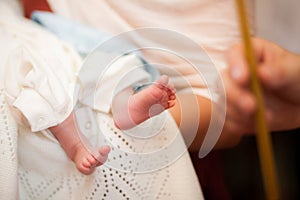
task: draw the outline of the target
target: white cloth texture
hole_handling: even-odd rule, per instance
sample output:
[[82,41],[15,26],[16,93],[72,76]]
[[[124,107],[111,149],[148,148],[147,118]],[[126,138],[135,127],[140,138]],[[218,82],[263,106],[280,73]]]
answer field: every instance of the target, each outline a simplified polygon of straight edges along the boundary
[[[78,71],[81,63],[80,57],[66,44],[56,38],[33,23],[29,21],[13,15],[9,7],[6,9],[2,3],[1,8],[0,20],[1,44],[3,44],[1,58],[2,61],[1,70],[3,78],[1,85],[5,90],[8,103],[13,107],[18,109],[22,113],[15,117],[19,119],[18,123],[28,122],[33,132],[39,131],[55,125],[61,122],[69,115],[73,108],[73,92],[76,80],[76,71]],[[22,120],[23,116],[27,119]]]
[[4,199],[9,199],[14,200],[18,198],[18,150],[17,146],[18,136],[18,127],[10,112],[9,106],[5,100],[4,90],[2,88],[0,91],[0,156],[0,161],[1,165],[0,166],[0,197]]
[[[17,18],[14,20],[9,20],[8,11],[4,11],[0,20],[2,36],[0,40],[8,49],[9,55],[3,55],[4,65],[3,73],[4,85],[9,104],[18,109],[22,115],[17,116],[19,123],[28,121],[33,132],[40,131],[60,123],[69,115],[73,108],[74,92],[75,84],[79,81],[84,90],[80,97],[82,103],[105,113],[109,113],[113,95],[123,88],[131,86],[134,83],[150,81],[151,77],[142,69],[132,70],[143,65],[142,61],[135,55],[119,56],[113,53],[99,52],[90,55],[88,61],[84,64],[84,68],[79,71],[82,62],[80,58],[72,48],[49,33],[43,30],[37,25],[25,19]],[[112,57],[120,57],[110,66],[102,66],[103,60]],[[97,69],[101,70],[107,68],[105,71],[105,76],[100,77],[101,73],[97,73]],[[30,104],[35,105],[34,107],[28,106]],[[77,73],[81,74],[77,79]],[[22,119],[23,115],[27,120]],[[100,85],[96,83],[101,81]]]
[[[1,125],[0,189],[0,196],[4,199],[147,199],[203,199],[200,187],[188,153],[185,148],[184,142],[172,117],[166,111],[162,117],[163,127],[151,126],[148,130],[159,130],[158,134],[151,140],[139,140],[123,133],[115,127],[111,116],[105,113],[98,113],[96,120],[105,136],[104,142],[96,145],[110,144],[112,148],[108,161],[105,165],[98,168],[95,173],[89,176],[85,176],[78,172],[73,163],[68,158],[56,139],[44,129],[59,123],[66,118],[73,108],[73,90],[76,80],[76,73],[79,69],[81,62],[78,55],[66,44],[40,28],[16,15],[9,5],[8,1],[0,1],[0,12],[1,56],[0,67],[2,74],[0,95],[1,105],[0,121]],[[171,157],[167,154],[150,160],[141,153],[156,151],[168,145],[177,135],[177,149],[181,150],[177,157]],[[158,170],[142,173],[136,173],[135,169],[142,165],[154,168],[165,160],[165,165]],[[94,141],[95,131],[84,131],[88,139]],[[143,156],[131,159],[128,152],[141,154]],[[84,124],[89,125],[88,117]],[[86,126],[84,128],[89,129],[94,127]]]
[[123,56],[115,52],[109,53],[98,50],[91,53],[85,60],[81,69],[78,73],[78,86],[81,90],[79,91],[78,98],[79,102],[84,105],[88,106],[100,112],[109,113],[111,109],[111,104],[114,96],[123,89],[129,87],[133,87],[138,84],[147,83],[151,81],[151,75],[144,70],[144,65],[138,57],[134,54],[127,55]]
[[[180,1],[158,0],[147,0],[143,1],[137,0],[125,0],[121,1],[115,0],[106,1],[98,0],[88,0],[84,1],[76,0],[71,1],[67,0],[47,0],[54,11],[59,14],[92,26],[112,34],[117,34],[139,28],[151,27],[152,28],[160,28],[175,31],[190,38],[203,48],[207,53],[218,70],[226,67],[224,51],[234,43],[239,41],[239,25],[236,17],[234,0],[194,0]],[[149,55],[145,55],[149,63],[160,63],[169,66],[180,74],[176,74],[160,69],[162,73],[168,75],[178,91],[190,86],[183,84],[182,78],[186,79],[192,87],[196,88],[195,92],[199,91],[199,95],[210,96],[202,89],[206,86],[202,79],[191,65],[188,65],[176,56],[161,52],[157,52],[151,55],[149,51]],[[179,49],[184,44],[177,43]],[[253,11],[249,8],[249,17]],[[204,61],[203,65],[207,64]]]

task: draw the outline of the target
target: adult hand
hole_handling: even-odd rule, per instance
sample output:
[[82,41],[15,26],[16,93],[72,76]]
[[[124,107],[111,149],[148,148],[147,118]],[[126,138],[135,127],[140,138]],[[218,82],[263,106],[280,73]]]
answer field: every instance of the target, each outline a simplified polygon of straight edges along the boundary
[[[252,43],[255,56],[257,60],[257,72],[262,85],[264,94],[267,119],[269,124],[270,129],[274,131],[291,129],[300,127],[300,56],[287,51],[275,44],[262,39],[253,38]],[[253,118],[257,104],[255,98],[250,89],[250,74],[245,57],[243,44],[237,44],[230,49],[227,55],[228,67],[223,73],[223,79],[225,86],[227,97],[227,115],[224,128],[231,132],[250,133],[255,132]]]

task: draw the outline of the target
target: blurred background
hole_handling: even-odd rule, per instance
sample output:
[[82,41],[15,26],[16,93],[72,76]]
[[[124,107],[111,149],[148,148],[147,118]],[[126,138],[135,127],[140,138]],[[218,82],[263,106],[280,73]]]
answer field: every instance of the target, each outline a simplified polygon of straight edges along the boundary
[[[259,160],[258,160],[255,137],[248,136],[244,138],[238,146],[232,149],[224,150],[220,152],[224,173],[224,181],[232,199],[258,199],[265,199]],[[296,53],[300,54],[300,11],[299,13],[300,4],[300,0],[256,0],[254,3],[254,9],[255,35],[275,42],[287,49]],[[273,141],[274,151],[278,174],[279,182],[282,192],[283,199],[292,200],[300,199],[300,129],[273,133]]]
[[270,40],[276,42],[291,51],[295,52],[300,53],[300,14],[299,10],[300,6],[300,0],[255,0],[255,23],[256,35]]

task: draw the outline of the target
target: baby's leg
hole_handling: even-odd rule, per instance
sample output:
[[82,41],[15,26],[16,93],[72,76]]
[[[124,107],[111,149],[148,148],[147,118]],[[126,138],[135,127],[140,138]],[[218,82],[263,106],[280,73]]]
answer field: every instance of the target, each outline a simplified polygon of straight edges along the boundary
[[116,109],[113,108],[113,113],[116,126],[122,129],[128,129],[133,127],[143,122],[151,117],[161,113],[165,110],[174,106],[175,95],[175,91],[174,87],[168,84],[168,76],[161,76],[158,80],[147,88],[139,92],[132,95],[125,91],[117,95],[113,102],[113,105]]
[[50,128],[49,129],[57,139],[63,148],[70,159],[75,162],[77,169],[82,173],[88,175],[92,173],[95,169],[95,167],[102,165],[107,159],[110,148],[109,146],[104,146],[97,149],[97,152],[93,152],[92,147],[90,143],[80,131],[77,125],[76,118],[73,111],[65,121],[58,125]]

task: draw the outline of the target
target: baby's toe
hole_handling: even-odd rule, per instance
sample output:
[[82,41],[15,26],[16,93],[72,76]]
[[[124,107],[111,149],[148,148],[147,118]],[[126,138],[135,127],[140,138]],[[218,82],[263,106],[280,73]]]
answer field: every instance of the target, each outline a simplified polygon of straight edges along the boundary
[[102,155],[108,155],[110,151],[110,147],[106,145],[107,146],[103,146],[99,148],[99,153]]
[[77,169],[82,173],[86,175],[88,175],[94,172],[95,168],[94,167],[93,168],[91,164],[88,160],[84,160],[81,164],[77,165]]
[[169,96],[169,100],[175,100],[176,98],[177,97],[173,94],[172,94],[170,95]]

